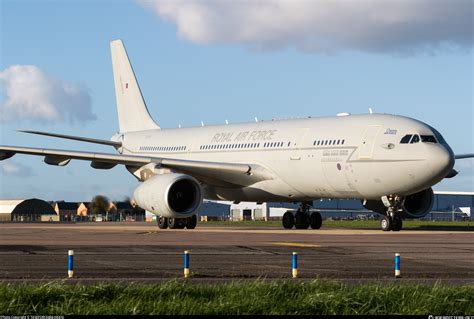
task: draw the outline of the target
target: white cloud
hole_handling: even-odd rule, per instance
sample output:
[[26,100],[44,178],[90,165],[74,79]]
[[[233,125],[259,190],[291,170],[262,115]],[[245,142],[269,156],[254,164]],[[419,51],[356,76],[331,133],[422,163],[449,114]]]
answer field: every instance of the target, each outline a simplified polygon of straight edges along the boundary
[[273,49],[292,47],[308,52],[317,53],[331,53],[343,50],[394,53],[413,53],[419,50],[435,50],[441,48],[470,49],[473,43],[473,0],[362,0],[358,1],[344,0],[254,0],[250,1],[240,0],[231,1],[211,0],[136,0],[142,5],[163,18],[176,24],[179,36],[197,44],[226,43],[242,43],[258,49]]
[[96,116],[92,113],[91,109],[92,103],[90,95],[86,89],[74,84],[56,78],[46,73],[39,68],[33,65],[13,65],[0,72],[0,88],[2,89],[5,100],[0,103],[0,122],[20,120],[34,120],[42,122],[69,121],[69,122],[95,120]]
[[11,161],[6,161],[2,163],[0,163],[1,171],[6,175],[20,177],[29,177],[34,175],[33,170],[28,166],[19,163],[15,163]]

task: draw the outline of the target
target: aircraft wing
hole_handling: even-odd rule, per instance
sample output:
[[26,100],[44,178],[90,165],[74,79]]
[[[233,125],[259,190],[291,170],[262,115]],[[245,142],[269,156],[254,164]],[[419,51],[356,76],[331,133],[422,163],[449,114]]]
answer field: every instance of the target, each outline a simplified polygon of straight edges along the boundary
[[0,146],[0,161],[11,157],[18,153],[31,155],[44,156],[44,162],[51,165],[65,166],[73,159],[78,160],[90,161],[93,168],[100,169],[110,169],[117,165],[124,165],[128,168],[134,168],[138,169],[148,164],[156,164],[156,168],[167,168],[176,171],[185,173],[211,184],[220,185],[228,185],[247,186],[263,180],[272,179],[271,173],[261,166],[254,164],[199,161],[157,157],[126,155],[117,154],[97,153],[78,151],[8,146]]
[[459,154],[455,155],[455,159],[459,159],[474,158],[474,153],[470,153],[472,154]]

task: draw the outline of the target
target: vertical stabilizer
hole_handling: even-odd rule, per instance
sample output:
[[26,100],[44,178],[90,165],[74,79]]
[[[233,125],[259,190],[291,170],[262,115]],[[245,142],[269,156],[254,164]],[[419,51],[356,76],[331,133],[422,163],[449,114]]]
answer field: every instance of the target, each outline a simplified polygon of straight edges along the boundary
[[115,87],[116,99],[120,132],[125,132],[146,130],[153,129],[160,129],[160,127],[154,122],[149,113],[139,87],[123,43],[121,40],[115,40],[110,43]]

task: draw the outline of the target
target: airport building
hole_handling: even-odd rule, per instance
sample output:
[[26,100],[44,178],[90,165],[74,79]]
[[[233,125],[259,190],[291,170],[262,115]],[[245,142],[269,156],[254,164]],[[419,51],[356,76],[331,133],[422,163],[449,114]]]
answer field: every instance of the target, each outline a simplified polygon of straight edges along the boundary
[[0,222],[14,221],[15,222],[75,222],[98,221],[104,221],[108,218],[109,221],[145,221],[145,211],[132,202],[122,202],[110,203],[109,210],[103,215],[95,215],[91,213],[90,202],[67,202],[63,201],[49,202],[37,199],[32,199],[20,200],[0,200]]
[[10,215],[11,221],[24,222],[59,221],[58,215],[56,213],[50,203],[37,199],[29,199],[21,202],[12,210]]
[[11,213],[15,208],[17,205],[24,201],[23,199],[17,199],[15,200],[0,200],[0,222],[11,221]]
[[[474,210],[474,192],[457,192],[435,191],[434,201],[432,211],[424,217],[425,219],[438,220],[453,220],[470,219]],[[298,208],[298,204],[279,202],[272,202],[259,204],[252,202],[245,202],[235,203],[230,202],[230,207],[229,220],[263,220],[280,219],[287,210],[293,210]],[[355,200],[328,200],[313,200],[313,209],[321,212],[324,218],[345,219],[370,218],[374,217],[377,218],[381,215],[368,210],[362,206],[361,201]]]
[[202,205],[198,212],[198,216],[199,216],[201,221],[220,220],[229,220],[229,216],[231,211],[231,202],[215,201],[211,201],[205,200]]
[[[111,203],[107,215],[95,215],[91,214],[89,202],[67,202],[61,201],[50,203],[36,199],[27,200],[0,200],[0,222],[5,221],[101,221],[107,220],[112,221],[156,221],[155,215],[146,215],[145,211],[132,202],[123,202]],[[235,203],[227,201],[209,201],[205,200],[198,213],[201,221],[216,220],[232,220],[236,221],[247,220],[263,220],[280,219],[287,210],[293,210],[298,208],[298,203],[272,202],[265,203],[245,202]],[[474,210],[474,192],[454,192],[436,191],[432,211],[423,218],[434,220],[460,220],[473,218],[471,214]],[[315,200],[312,208],[321,212],[324,218],[342,219],[379,218],[379,215],[364,208],[359,200]]]

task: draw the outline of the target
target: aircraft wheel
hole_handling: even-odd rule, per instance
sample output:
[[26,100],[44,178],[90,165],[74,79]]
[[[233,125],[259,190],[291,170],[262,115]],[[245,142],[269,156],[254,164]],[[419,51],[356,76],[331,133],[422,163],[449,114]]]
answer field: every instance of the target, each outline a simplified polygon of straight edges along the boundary
[[297,212],[295,215],[295,225],[296,229],[306,229],[309,227],[310,223],[308,214],[301,212]]
[[294,227],[295,223],[295,219],[293,213],[292,213],[289,211],[287,211],[283,216],[282,221],[283,227],[286,229],[291,229]]
[[380,224],[383,231],[390,231],[392,227],[392,222],[389,216],[384,216],[381,220]]
[[178,227],[177,219],[175,218],[168,218],[168,224],[170,229],[174,229],[178,228],[177,225]]
[[189,229],[195,229],[197,224],[197,215],[193,215],[193,216],[186,218],[186,228]]
[[161,216],[158,219],[158,225],[159,229],[164,229],[168,228],[168,218]]
[[392,223],[391,231],[400,231],[402,228],[402,219],[398,217],[394,217]]
[[320,229],[322,224],[322,217],[320,213],[319,212],[315,212],[310,215],[310,225],[312,229]]
[[177,221],[177,225],[176,228],[179,229],[183,229],[187,226],[186,225],[187,218],[177,218],[176,221]]

